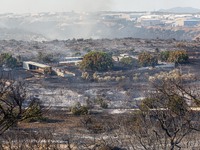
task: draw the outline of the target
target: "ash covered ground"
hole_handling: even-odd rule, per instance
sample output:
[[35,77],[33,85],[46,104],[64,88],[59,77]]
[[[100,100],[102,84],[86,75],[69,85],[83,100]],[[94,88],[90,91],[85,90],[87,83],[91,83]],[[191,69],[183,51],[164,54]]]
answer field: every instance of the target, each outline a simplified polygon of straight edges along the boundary
[[[112,71],[100,73],[102,77],[108,77],[112,80],[104,81],[87,81],[81,78],[82,71],[76,66],[71,67],[67,66],[66,69],[76,74],[76,76],[65,78],[53,76],[45,76],[23,70],[21,67],[8,72],[2,71],[5,76],[8,74],[17,78],[21,78],[27,80],[29,88],[32,94],[41,99],[44,106],[50,106],[53,108],[59,108],[66,109],[74,105],[78,102],[84,105],[92,105],[94,110],[99,108],[99,99],[101,99],[107,103],[109,108],[113,109],[124,108],[133,108],[137,107],[137,104],[140,99],[145,97],[151,89],[151,87],[148,81],[149,76],[151,76],[162,71],[168,72],[174,69],[174,67],[168,68],[160,68],[148,69],[134,68],[124,69],[118,68]],[[190,59],[190,63],[178,66],[185,73],[194,73],[197,77],[198,81],[195,81],[195,85],[199,83],[200,61],[200,57],[199,53],[200,45],[198,41],[177,41],[173,39],[166,40],[154,39],[156,40],[127,38],[123,38],[121,39],[100,39],[96,40],[90,39],[77,39],[61,41],[56,40],[39,42],[34,41],[30,42],[11,40],[5,41],[7,40],[0,41],[0,48],[1,52],[7,52],[11,53],[15,56],[19,56],[24,61],[28,60],[37,61],[38,53],[51,54],[59,61],[61,58],[71,56],[82,56],[92,50],[108,52],[115,56],[126,53],[126,54],[136,56],[141,52],[146,51],[150,52],[170,50],[178,50],[183,49],[188,52]],[[123,80],[116,81],[116,77],[123,77]]]

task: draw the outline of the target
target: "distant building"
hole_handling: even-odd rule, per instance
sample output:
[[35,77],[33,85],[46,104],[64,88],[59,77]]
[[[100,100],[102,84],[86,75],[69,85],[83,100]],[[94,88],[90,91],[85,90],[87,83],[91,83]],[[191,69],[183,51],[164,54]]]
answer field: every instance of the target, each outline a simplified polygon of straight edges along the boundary
[[184,24],[185,18],[178,18],[175,20],[175,24],[173,25],[178,26],[184,26]]
[[192,27],[196,26],[200,24],[200,20],[185,20],[184,22],[184,26],[191,27]]
[[196,26],[200,24],[200,20],[196,19],[190,19],[182,18],[178,18],[177,20],[176,18],[175,26],[179,26],[192,27]]
[[59,64],[71,64],[76,65],[80,63],[81,61],[82,63],[83,57],[65,57],[65,59],[64,60],[59,62]]
[[52,72],[52,70],[51,66],[50,66],[43,64],[35,62],[29,61],[24,61],[23,64],[23,68],[27,70],[34,71],[39,73],[46,74],[47,72],[47,74]]
[[158,19],[142,19],[140,23],[141,23],[141,26],[146,26],[144,27],[150,26],[163,25],[163,24],[162,20]]

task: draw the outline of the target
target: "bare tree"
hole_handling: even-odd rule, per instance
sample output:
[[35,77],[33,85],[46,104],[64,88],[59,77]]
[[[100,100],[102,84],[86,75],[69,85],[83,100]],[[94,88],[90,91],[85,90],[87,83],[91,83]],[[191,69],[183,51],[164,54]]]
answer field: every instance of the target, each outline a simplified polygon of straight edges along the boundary
[[25,82],[21,81],[17,81],[11,80],[0,79],[0,135],[3,133],[12,126],[16,124],[17,124],[17,122],[32,118],[40,117],[42,115],[42,111],[40,106],[38,102],[34,99],[33,99],[28,102],[27,99],[28,99],[27,94],[27,90]]
[[151,79],[153,88],[154,89],[149,95],[142,103],[140,107],[140,110],[135,113],[133,119],[132,117],[133,122],[127,126],[127,130],[131,133],[131,137],[138,141],[135,147],[143,149],[153,150],[158,149],[165,149],[163,150],[171,149],[171,150],[183,148],[186,142],[189,142],[186,137],[199,131],[200,131],[199,116],[199,112],[191,106],[199,106],[200,99],[198,93],[197,88],[189,86],[189,82],[185,79],[186,75],[181,74],[178,70],[169,73],[159,74]]

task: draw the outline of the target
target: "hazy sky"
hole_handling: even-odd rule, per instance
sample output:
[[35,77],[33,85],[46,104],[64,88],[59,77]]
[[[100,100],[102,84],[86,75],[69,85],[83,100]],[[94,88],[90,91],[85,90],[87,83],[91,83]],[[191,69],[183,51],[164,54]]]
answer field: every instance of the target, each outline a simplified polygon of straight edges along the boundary
[[163,8],[182,7],[191,7],[200,8],[200,0],[0,0],[0,13],[5,13],[9,12],[16,13],[39,12],[47,12],[51,11],[56,12],[65,12],[74,10],[75,11],[94,11],[104,10],[125,11],[134,11],[145,10],[149,11],[154,10],[158,10]]

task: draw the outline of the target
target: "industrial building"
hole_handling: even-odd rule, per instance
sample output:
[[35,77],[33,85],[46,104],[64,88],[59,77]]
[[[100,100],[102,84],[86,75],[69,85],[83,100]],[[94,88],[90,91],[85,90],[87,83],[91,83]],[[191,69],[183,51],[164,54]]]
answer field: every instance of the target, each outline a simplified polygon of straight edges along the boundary
[[192,27],[196,26],[200,24],[200,20],[198,19],[193,19],[179,18],[180,19],[176,19],[175,27],[176,26],[181,26],[188,27]]
[[185,20],[184,22],[184,26],[191,27],[192,27],[196,26],[200,24],[200,20]]

